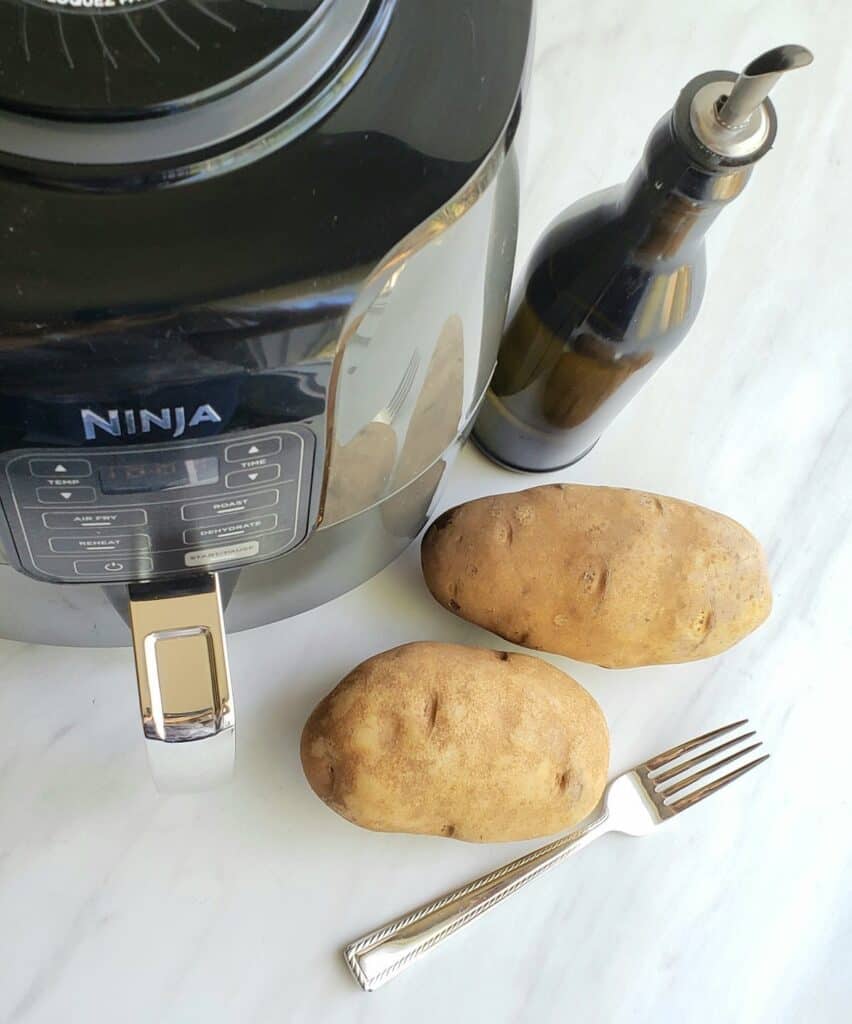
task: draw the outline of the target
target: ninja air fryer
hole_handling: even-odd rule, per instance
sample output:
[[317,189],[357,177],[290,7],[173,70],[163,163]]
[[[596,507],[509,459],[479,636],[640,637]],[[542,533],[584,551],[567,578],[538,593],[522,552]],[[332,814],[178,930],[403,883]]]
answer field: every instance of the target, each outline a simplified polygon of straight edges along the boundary
[[531,0],[0,0],[0,636],[24,641],[76,645],[134,645],[144,732],[156,780],[162,789],[194,788],[227,776],[233,760],[234,714],[224,635],[313,608],[372,576],[414,539],[428,517],[451,460],[468,430],[493,371],[512,278],[518,219],[518,139],[533,17]]

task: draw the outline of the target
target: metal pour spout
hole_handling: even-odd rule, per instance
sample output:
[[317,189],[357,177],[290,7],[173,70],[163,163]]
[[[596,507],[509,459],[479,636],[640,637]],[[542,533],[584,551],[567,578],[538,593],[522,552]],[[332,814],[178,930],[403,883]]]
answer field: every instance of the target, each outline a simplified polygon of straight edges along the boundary
[[718,156],[743,163],[761,158],[772,141],[774,113],[767,97],[780,78],[791,70],[809,65],[814,57],[807,48],[797,45],[784,45],[769,51],[752,61],[736,79],[731,75],[707,82],[693,96],[689,116],[692,130],[702,145]]
[[814,55],[805,47],[798,45],[783,45],[765,53],[751,62],[740,75],[727,98],[717,110],[717,118],[723,127],[736,128],[744,126],[757,110],[783,75],[790,71],[810,65]]

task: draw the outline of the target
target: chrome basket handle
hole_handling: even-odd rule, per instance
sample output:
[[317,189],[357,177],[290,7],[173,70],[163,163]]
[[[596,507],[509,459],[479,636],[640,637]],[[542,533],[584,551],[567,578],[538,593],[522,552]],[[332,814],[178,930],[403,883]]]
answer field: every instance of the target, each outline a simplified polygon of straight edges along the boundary
[[209,788],[230,779],[234,768],[235,726],[219,580],[217,575],[206,574],[183,581],[132,585],[129,590],[129,608],[143,729],[152,773],[158,790],[164,793],[188,792]]

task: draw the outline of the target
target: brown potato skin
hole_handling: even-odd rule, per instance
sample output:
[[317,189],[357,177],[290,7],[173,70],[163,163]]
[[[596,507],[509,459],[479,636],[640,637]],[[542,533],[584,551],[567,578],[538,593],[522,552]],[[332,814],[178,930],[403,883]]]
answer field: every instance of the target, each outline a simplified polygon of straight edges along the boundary
[[516,644],[611,668],[686,662],[714,656],[732,647],[764,622],[771,610],[772,599],[765,558],[759,543],[744,527],[723,515],[677,499],[625,489],[574,485],[549,485],[474,501],[447,512],[429,528],[420,551],[425,580],[434,597],[453,613]]
[[376,656],[357,667],[315,709],[304,728],[301,744],[302,765],[311,788],[332,809],[355,824],[376,831],[427,834],[474,842],[495,842],[526,839],[556,833],[585,818],[597,806],[606,784],[609,758],[609,736],[603,713],[593,698],[576,681],[544,661],[530,656],[450,644],[423,642],[406,645]]

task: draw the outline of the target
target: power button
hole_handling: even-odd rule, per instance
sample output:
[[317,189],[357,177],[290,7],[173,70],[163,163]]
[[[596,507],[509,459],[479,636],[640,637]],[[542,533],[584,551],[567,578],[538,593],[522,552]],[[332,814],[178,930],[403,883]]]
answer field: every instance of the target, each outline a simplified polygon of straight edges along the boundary
[[74,562],[75,573],[79,576],[104,577],[121,575],[137,577],[151,572],[154,564],[150,558],[109,558],[107,559],[79,559]]

